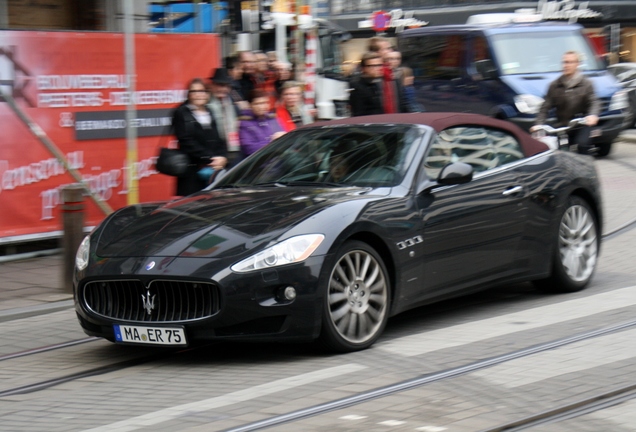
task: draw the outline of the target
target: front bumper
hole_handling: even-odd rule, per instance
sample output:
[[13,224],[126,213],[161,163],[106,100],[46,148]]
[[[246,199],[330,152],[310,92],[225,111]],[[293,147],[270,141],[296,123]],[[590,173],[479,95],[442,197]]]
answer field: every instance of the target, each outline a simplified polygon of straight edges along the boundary
[[[138,274],[118,275],[112,274],[88,274],[76,284],[75,307],[79,321],[85,333],[115,341],[114,325],[165,327],[183,327],[190,345],[215,340],[272,341],[311,341],[319,336],[321,323],[322,299],[320,275],[326,256],[309,257],[305,262],[268,270],[242,274],[237,274],[226,269],[210,274],[209,278],[202,277],[201,269],[210,261],[197,258],[203,266],[192,265],[193,258],[177,258],[170,266],[173,271],[169,274]],[[211,315],[187,320],[167,320],[164,313],[159,313],[160,318],[149,317],[143,309],[135,316],[139,318],[125,320],[95,312],[87,299],[85,287],[99,285],[99,281],[131,280],[136,278],[141,281],[142,288],[130,293],[131,298],[155,294],[153,281],[169,279],[173,281],[214,283],[218,293],[218,306]],[[182,268],[192,269],[199,267],[196,276],[175,274],[173,269]],[[297,292],[296,298],[290,301],[281,295],[285,288],[292,286]],[[160,311],[168,305],[155,304],[156,309]],[[136,309],[140,308],[139,303],[130,302]],[[167,297],[157,295],[157,299]]]

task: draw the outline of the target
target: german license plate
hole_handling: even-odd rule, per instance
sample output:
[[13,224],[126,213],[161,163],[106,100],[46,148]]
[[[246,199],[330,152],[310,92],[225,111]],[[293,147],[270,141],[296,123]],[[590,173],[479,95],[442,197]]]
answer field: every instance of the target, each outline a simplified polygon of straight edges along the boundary
[[180,328],[154,327],[121,325],[114,325],[115,338],[117,342],[135,343],[142,344],[166,345],[181,346],[187,345],[184,329]]

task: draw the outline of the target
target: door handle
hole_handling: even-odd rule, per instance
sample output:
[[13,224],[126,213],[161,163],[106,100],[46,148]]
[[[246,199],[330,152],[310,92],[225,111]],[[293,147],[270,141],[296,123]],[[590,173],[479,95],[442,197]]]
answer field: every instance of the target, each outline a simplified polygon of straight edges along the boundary
[[514,186],[502,192],[503,195],[506,196],[516,194],[522,191],[524,187],[520,186]]

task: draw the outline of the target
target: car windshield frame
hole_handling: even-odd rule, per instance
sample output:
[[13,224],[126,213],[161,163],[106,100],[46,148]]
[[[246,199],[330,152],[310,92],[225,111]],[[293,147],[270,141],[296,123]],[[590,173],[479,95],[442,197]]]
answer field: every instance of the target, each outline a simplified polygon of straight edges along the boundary
[[304,128],[292,131],[269,144],[237,165],[210,188],[272,187],[288,187],[292,186],[309,187],[391,187],[399,185],[403,180],[426,133],[426,129],[414,124],[358,124],[324,127]]
[[491,45],[502,75],[534,74],[539,73],[562,72],[561,60],[564,53],[568,51],[575,51],[581,56],[580,71],[597,71],[603,69],[603,65],[595,54],[589,42],[577,29],[561,30],[553,30],[545,29],[544,31],[520,32],[521,31],[496,33],[491,36]]

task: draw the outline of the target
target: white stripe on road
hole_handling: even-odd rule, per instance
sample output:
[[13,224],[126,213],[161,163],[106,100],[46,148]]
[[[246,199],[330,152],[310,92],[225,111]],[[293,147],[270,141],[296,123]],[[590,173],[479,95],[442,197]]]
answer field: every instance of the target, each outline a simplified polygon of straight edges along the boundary
[[355,364],[347,364],[278,380],[219,396],[191,403],[179,405],[92,429],[85,432],[104,432],[109,431],[124,432],[131,431],[169,421],[193,413],[211,410],[269,395],[277,392],[289,390],[293,388],[320,381],[359,371],[366,368],[366,366]]
[[[593,418],[604,420],[608,426],[607,430],[613,430],[618,429],[621,427],[627,430],[632,430],[636,424],[636,401],[632,400],[617,405],[606,408],[602,410],[587,414]],[[610,425],[615,424],[615,428]],[[584,419],[587,417],[582,417],[580,418]]]
[[471,375],[508,388],[514,388],[553,378],[558,376],[603,366],[636,357],[636,346],[633,342],[636,338],[636,330],[629,330],[575,343],[552,350],[517,359],[486,369],[471,373]]
[[628,287],[599,294],[517,312],[496,317],[403,337],[386,342],[378,344],[376,348],[404,356],[415,356],[435,351],[459,346],[531,329],[542,327],[630,306],[636,305],[636,287]]

